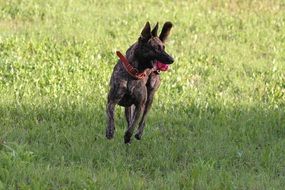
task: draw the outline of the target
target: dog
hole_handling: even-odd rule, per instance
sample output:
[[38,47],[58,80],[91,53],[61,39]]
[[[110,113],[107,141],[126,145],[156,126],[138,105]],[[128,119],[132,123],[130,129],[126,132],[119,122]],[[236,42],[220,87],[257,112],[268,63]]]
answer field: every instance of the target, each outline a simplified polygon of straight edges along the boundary
[[114,116],[115,106],[118,105],[125,107],[125,115],[128,126],[124,136],[124,142],[129,144],[134,131],[137,125],[139,124],[135,138],[139,140],[141,139],[145,125],[146,117],[151,107],[155,93],[160,85],[160,71],[165,71],[168,65],[174,63],[174,58],[165,51],[165,42],[168,37],[173,24],[170,22],[165,22],[159,36],[157,35],[158,29],[158,22],[152,30],[149,22],[147,22],[141,32],[141,34],[137,41],[132,45],[129,48],[126,52],[126,58],[119,52],[116,53],[120,58],[114,68],[111,76],[109,94],[108,92],[106,111],[107,116],[106,139],[112,139],[115,131]]

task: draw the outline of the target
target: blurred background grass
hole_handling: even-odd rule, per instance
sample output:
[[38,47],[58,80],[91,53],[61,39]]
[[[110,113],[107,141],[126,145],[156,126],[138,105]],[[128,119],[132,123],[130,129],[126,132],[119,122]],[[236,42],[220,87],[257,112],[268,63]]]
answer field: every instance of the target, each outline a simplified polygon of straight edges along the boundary
[[[114,0],[99,1],[67,0],[60,1],[24,0],[0,0],[0,123],[1,127],[0,140],[0,189],[145,189],[280,189],[284,186],[285,166],[284,158],[285,113],[285,51],[285,2],[276,0],[251,1],[241,0],[162,1]],[[116,115],[117,132],[114,141],[105,141],[104,134],[106,122],[105,107],[109,78],[116,60],[115,50],[124,51],[136,41],[146,21],[150,21],[153,26],[158,21],[161,27],[168,20],[173,21],[174,27],[166,47],[176,60],[170,71],[161,74],[162,84],[156,96],[142,141],[133,143],[129,148],[124,146],[122,137],[126,126],[122,109],[118,107]]]

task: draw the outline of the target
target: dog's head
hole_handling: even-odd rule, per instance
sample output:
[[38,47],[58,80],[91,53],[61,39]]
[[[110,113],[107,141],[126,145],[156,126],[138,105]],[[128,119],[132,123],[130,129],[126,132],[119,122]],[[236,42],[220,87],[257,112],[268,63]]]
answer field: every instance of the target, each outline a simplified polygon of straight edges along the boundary
[[165,42],[169,34],[172,27],[172,23],[171,22],[167,22],[165,23],[159,36],[157,35],[158,29],[158,22],[155,26],[151,31],[150,23],[148,22],[147,22],[144,27],[138,40],[138,47],[135,52],[135,55],[141,60],[146,60],[143,66],[147,68],[151,68],[155,65],[153,65],[156,61],[161,63],[164,64],[172,64],[174,61],[173,57],[166,52],[165,49]]

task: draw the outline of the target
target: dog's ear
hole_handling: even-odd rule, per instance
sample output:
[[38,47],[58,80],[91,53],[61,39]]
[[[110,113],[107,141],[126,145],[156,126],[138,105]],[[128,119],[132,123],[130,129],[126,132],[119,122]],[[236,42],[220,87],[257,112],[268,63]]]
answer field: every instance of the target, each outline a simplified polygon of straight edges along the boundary
[[155,37],[157,36],[158,26],[158,21],[157,23],[151,32],[152,36]]
[[141,35],[139,39],[144,42],[147,42],[151,37],[151,29],[149,21],[148,23],[147,21],[141,33]]
[[159,37],[162,42],[164,43],[166,40],[168,36],[173,25],[172,23],[168,21],[167,23],[166,21],[162,29],[161,33]]

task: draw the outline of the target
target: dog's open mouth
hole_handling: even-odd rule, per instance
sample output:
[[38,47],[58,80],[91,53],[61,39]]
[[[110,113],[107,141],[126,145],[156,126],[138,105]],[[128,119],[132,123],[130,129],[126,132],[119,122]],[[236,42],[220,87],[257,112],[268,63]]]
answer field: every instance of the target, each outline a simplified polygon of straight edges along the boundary
[[155,64],[157,69],[161,71],[167,71],[169,67],[169,65],[167,64],[165,64],[157,60],[156,60]]

